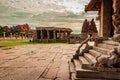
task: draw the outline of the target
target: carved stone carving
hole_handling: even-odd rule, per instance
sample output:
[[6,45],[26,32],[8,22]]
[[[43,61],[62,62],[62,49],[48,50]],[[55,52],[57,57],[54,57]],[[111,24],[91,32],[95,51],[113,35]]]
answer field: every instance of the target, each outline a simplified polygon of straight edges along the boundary
[[113,0],[113,5],[114,13],[112,17],[113,21],[114,22],[112,22],[115,30],[114,31],[114,35],[115,33],[113,40],[119,42],[120,42],[120,0]]
[[[95,68],[99,71],[116,71],[118,67],[119,69],[120,67],[120,48],[115,48],[109,52],[109,57],[103,57],[100,55],[96,57],[96,61],[98,61],[94,64],[92,64],[93,67],[97,67]],[[107,69],[109,70],[106,70]]]
[[[76,49],[76,53],[73,57],[74,59],[78,59],[79,56],[83,56],[84,53],[88,53],[89,51],[89,50],[93,47],[89,45],[88,42],[89,41],[91,40],[91,36],[87,38],[82,42],[81,43],[77,50]],[[80,48],[83,47],[84,44],[85,45],[83,49]]]
[[120,13],[119,10],[120,12],[120,1],[118,0],[113,0],[113,5],[114,13]]

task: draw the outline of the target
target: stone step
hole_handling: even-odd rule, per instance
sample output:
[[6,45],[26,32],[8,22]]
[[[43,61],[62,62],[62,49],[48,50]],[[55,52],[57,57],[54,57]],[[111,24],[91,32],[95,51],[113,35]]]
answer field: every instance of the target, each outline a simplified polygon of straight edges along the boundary
[[70,79],[71,80],[75,80],[76,78],[76,73],[72,73]]
[[73,60],[76,72],[79,71],[90,71],[85,69],[80,68],[82,67],[82,65],[79,60],[75,59]]
[[[104,72],[101,71],[101,72],[90,70],[83,69],[82,70],[81,65],[79,61],[80,60],[74,59],[73,62],[74,62],[75,70],[76,70],[75,75],[73,72],[72,77],[73,77],[72,80],[80,80],[84,79],[83,80],[86,78],[86,79],[90,80],[94,79],[92,80],[97,79],[99,79],[97,80],[102,79],[102,80],[105,79],[120,79],[120,75],[119,77],[120,73],[120,72],[113,72],[115,71],[111,72],[107,71],[106,72],[102,71]],[[73,74],[74,74],[74,75],[73,76]],[[75,78],[76,79],[74,79],[74,78]],[[88,79],[88,78],[89,78],[90,79]]]
[[119,43],[112,40],[106,40],[108,41],[103,41],[104,44],[115,46],[119,46]]
[[98,43],[100,44],[97,44],[97,47],[103,48],[111,50],[113,47],[111,44],[110,46],[102,43]]
[[79,60],[81,64],[89,64],[89,63],[83,56],[79,56]]
[[70,72],[74,73],[75,72],[74,65],[71,61],[67,62],[69,63],[69,68]]
[[105,79],[99,79],[87,78],[76,78],[72,80],[107,80]]
[[110,49],[113,49],[115,47],[119,46],[119,44],[111,44],[113,43],[103,41],[103,43],[96,44],[98,45],[96,46],[103,48],[112,50]]
[[95,57],[88,53],[84,53],[84,56],[87,61],[91,64],[95,63],[96,62]]
[[75,72],[71,70],[70,72],[72,72],[71,76],[71,80],[106,80],[110,79],[111,80],[115,79],[120,80],[120,74],[119,70],[118,72],[113,71],[111,72],[107,71],[103,71],[89,70],[84,68],[83,70],[82,66],[83,68],[83,64],[88,64],[88,65],[96,62],[95,56],[96,57],[101,54],[101,56],[103,56],[107,57],[108,55],[107,56],[108,51],[112,49],[117,46],[119,45],[115,43],[113,45],[112,42],[108,41],[110,42],[106,41],[102,41],[104,42],[99,44],[98,45],[97,47],[93,47],[93,49],[89,50],[89,53],[84,53],[84,54],[83,56],[79,56],[78,59],[73,59],[73,63],[71,62],[73,65],[72,65],[74,68]]
[[111,50],[107,49],[98,47],[93,47],[94,50],[99,52],[105,55],[108,55],[108,52]]
[[89,50],[89,53],[93,56],[95,57],[101,54],[101,53],[92,49],[93,50]]
[[81,70],[81,65],[79,60],[75,59],[74,60],[73,59],[75,68],[76,72],[77,70]]

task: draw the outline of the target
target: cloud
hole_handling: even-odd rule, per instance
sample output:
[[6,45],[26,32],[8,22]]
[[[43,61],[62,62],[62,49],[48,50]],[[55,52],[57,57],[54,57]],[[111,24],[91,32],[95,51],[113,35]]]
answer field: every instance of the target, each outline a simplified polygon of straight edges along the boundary
[[[89,19],[90,20],[91,18],[95,18],[97,13],[89,12],[90,13],[85,13],[84,10],[85,5],[89,3],[88,2],[91,0],[0,0],[0,25],[7,25],[22,24],[27,23],[31,25],[38,26],[43,26],[47,27],[51,26],[60,27],[68,27],[72,29],[77,32],[80,31],[82,24],[85,18]],[[75,14],[76,13],[78,14]]]

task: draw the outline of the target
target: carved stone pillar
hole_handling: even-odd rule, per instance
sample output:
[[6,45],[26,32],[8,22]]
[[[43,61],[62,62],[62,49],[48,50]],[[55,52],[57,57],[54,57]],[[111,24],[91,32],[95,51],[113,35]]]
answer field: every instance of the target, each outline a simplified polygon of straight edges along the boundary
[[65,30],[63,35],[64,41],[66,39],[66,35],[65,32],[66,34]]
[[61,39],[61,33],[59,29],[59,39]]
[[112,6],[112,1],[110,0],[101,0],[102,2],[101,7],[101,12],[100,10],[101,14],[100,20],[101,24],[100,31],[101,29],[100,33],[101,31],[101,35],[99,36],[104,37],[110,37],[111,35],[112,19],[111,15],[112,11],[112,8],[111,10]]
[[43,38],[43,33],[41,28],[40,32],[41,31],[40,33],[41,37],[41,42]]
[[53,34],[54,40],[56,40],[56,31],[53,31],[54,36]]
[[49,30],[47,30],[47,37],[48,41],[50,37],[49,34]]
[[67,41],[69,41],[70,37],[70,32],[67,32]]
[[120,0],[113,0],[113,5],[114,13],[112,17],[113,21],[114,31],[114,38],[112,38],[116,41],[120,42]]

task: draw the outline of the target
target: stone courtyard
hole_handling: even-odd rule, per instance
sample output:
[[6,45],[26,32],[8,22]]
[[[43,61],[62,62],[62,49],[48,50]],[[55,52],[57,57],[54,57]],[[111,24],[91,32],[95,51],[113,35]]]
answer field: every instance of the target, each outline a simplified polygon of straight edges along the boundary
[[69,71],[68,62],[71,58],[75,51],[78,46],[78,44],[35,44],[33,45],[26,45],[18,46],[11,48],[0,48],[0,80],[69,80]]

